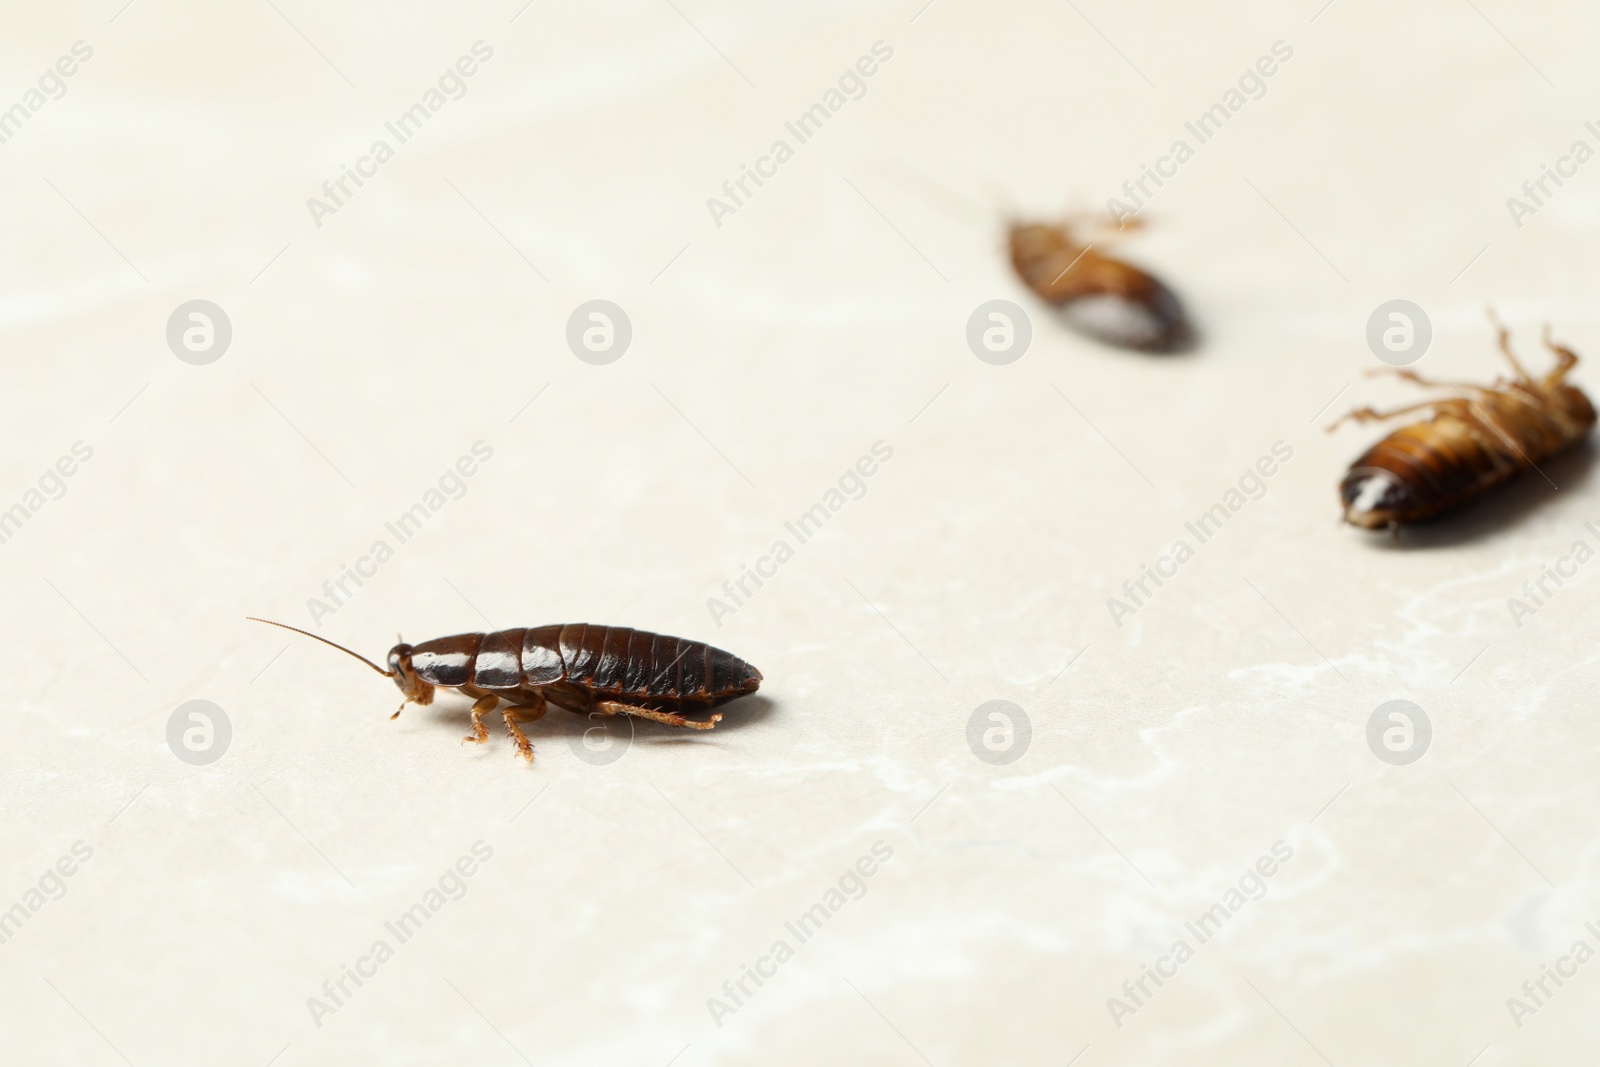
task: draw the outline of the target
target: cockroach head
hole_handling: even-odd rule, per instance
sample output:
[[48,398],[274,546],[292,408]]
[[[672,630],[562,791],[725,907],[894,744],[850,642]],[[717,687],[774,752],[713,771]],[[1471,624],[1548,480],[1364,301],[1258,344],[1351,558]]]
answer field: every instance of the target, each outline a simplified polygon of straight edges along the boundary
[[388,672],[408,701],[424,705],[431,703],[435,687],[421,678],[412,666],[412,646],[401,642],[390,649],[387,658]]

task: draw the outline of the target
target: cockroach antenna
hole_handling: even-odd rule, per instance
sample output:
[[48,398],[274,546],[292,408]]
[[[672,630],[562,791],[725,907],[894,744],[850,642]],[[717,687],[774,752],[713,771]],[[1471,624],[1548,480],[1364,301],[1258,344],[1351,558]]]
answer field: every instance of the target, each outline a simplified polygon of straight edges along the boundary
[[341,651],[361,661],[383,676],[391,678],[395,676],[393,671],[385,670],[363,656],[345,647],[320,636],[298,628],[277,622],[255,617],[246,617],[247,621],[256,621],[295,632],[311,638]]

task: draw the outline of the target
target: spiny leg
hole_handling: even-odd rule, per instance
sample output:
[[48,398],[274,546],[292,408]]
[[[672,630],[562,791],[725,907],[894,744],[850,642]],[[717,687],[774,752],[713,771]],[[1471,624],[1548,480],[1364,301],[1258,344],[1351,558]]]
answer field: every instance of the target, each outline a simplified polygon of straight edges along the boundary
[[478,699],[472,706],[471,715],[473,734],[463,739],[463,743],[470,741],[480,744],[486,743],[488,736],[488,732],[482,720],[483,715],[492,710],[499,701],[499,696],[491,694]]
[[1558,365],[1544,378],[1544,383],[1547,387],[1561,381],[1566,375],[1579,361],[1577,354],[1569,348],[1553,341],[1550,325],[1546,322],[1543,329],[1543,344],[1558,356]]
[[1435,409],[1463,405],[1465,401],[1449,399],[1440,399],[1421,402],[1386,411],[1381,412],[1369,406],[1365,406],[1353,409],[1328,426],[1326,431],[1331,432],[1346,421],[1351,420],[1364,423],[1374,421],[1380,421],[1423,409]]
[[596,700],[592,706],[594,712],[609,715],[625,714],[645,718],[675,726],[704,730],[712,729],[722,717],[722,712],[714,713],[709,720],[702,722],[691,720],[669,712],[617,702]]
[[1497,332],[1498,347],[1512,365],[1518,379],[1522,382],[1528,384],[1533,384],[1533,380],[1515,355],[1510,346],[1509,331],[1501,322],[1493,309],[1489,307],[1488,315]]
[[534,721],[542,717],[547,712],[547,705],[543,697],[537,697],[537,704],[507,706],[503,711],[503,716],[506,727],[517,748],[518,753],[530,763],[534,757],[530,742],[517,724],[519,718],[528,721]]
[[1430,388],[1451,388],[1459,390],[1470,390],[1478,392],[1493,392],[1492,388],[1473,383],[1444,381],[1427,378],[1415,371],[1408,368],[1387,367],[1367,370],[1367,376],[1371,377],[1387,375],[1395,376],[1420,386]]

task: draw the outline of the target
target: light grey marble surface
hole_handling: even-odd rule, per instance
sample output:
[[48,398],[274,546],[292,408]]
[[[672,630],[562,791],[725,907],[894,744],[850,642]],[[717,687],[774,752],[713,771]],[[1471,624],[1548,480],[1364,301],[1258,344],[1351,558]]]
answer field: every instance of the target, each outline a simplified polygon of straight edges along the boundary
[[[1538,365],[1537,325],[1600,358],[1593,264],[1600,200],[1587,162],[1516,219],[1506,201],[1594,134],[1593,14],[1573,6],[1297,4],[620,4],[318,5],[107,0],[7,11],[0,109],[21,103],[0,153],[7,221],[0,294],[6,365],[0,507],[28,511],[0,547],[0,717],[0,1048],[7,1063],[138,1064],[1106,1064],[1568,1065],[1596,1055],[1600,964],[1560,962],[1595,934],[1596,563],[1585,563],[1523,618],[1507,606],[1600,522],[1586,451],[1395,547],[1338,524],[1334,483],[1376,430],[1321,428],[1351,403],[1402,403],[1409,387],[1368,379],[1367,316],[1399,297],[1428,311],[1434,340],[1418,369],[1453,380],[1499,373],[1482,307],[1493,302]],[[532,727],[538,758],[530,770],[502,737],[464,748],[465,702],[452,698],[387,721],[397,694],[356,663],[243,615],[307,626],[376,658],[392,638],[588,619],[704,638],[758,664],[767,682],[709,735],[642,723],[614,763],[584,747],[589,722],[557,711]],[[1002,255],[1004,218],[1100,206],[1186,137],[1195,151],[1148,199],[1148,229],[1119,247],[1180,289],[1204,336],[1194,353],[1158,359],[1107,349],[1068,331],[1015,282]],[[1107,607],[1278,444],[1272,478],[1130,615]],[[991,367],[967,349],[968,316],[995,298],[1026,308],[1033,339],[1021,361]],[[566,345],[568,316],[594,298],[625,309],[633,338],[619,361],[587,366]],[[1391,766],[1368,748],[1368,718],[1390,699],[1423,707],[1433,736],[1420,760]],[[174,309],[201,298],[225,311],[232,342],[207,366],[180,362],[165,339]],[[209,765],[176,759],[167,723],[191,699],[223,708],[232,739]],[[1186,129],[1279,42],[1292,53],[1203,145]],[[983,762],[986,711],[994,699],[1025,710],[1013,763]],[[878,59],[804,142],[787,129],[877,47]],[[750,166],[768,172],[725,211],[707,205]],[[828,521],[803,544],[787,526],[820,502]],[[387,527],[420,502],[429,517],[404,543]],[[46,73],[79,42],[93,53],[58,82]],[[403,140],[388,128],[418,103],[427,117]]]

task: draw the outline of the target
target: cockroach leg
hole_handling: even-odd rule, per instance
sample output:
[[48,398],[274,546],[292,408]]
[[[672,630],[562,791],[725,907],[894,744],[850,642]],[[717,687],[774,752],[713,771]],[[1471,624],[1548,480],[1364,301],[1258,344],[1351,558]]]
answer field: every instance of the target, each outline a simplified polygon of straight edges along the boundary
[[1091,209],[1079,211],[1070,211],[1064,216],[1067,227],[1079,233],[1092,233],[1096,239],[1096,243],[1110,243],[1126,233],[1142,230],[1147,226],[1145,219],[1138,216],[1132,216],[1117,222],[1104,213]]
[[531,763],[533,759],[533,753],[531,744],[516,722],[516,718],[512,714],[511,709],[507,708],[503,714],[504,720],[508,733],[516,746],[519,755]]
[[528,721],[533,721],[542,717],[547,711],[547,703],[540,697],[538,705],[510,705],[503,709],[503,717],[508,733],[513,740],[520,755],[530,763],[533,759],[533,751],[530,742],[517,723],[518,718]]
[[672,713],[629,704],[598,700],[592,704],[592,711],[608,715],[626,714],[681,727],[704,730],[712,729],[722,717],[722,712],[714,713],[709,720],[702,722],[688,719]]
[[1509,329],[1502,324],[1494,310],[1489,307],[1488,315],[1496,331],[1498,347],[1513,367],[1517,378],[1520,382],[1532,385],[1534,381],[1515,355],[1511,348],[1509,338]]
[[1547,387],[1563,380],[1569,371],[1578,363],[1579,359],[1575,352],[1565,346],[1553,341],[1550,325],[1546,322],[1543,329],[1543,344],[1558,357],[1558,365],[1544,378],[1544,383]]
[[1368,370],[1368,376],[1376,376],[1391,375],[1425,388],[1450,388],[1464,391],[1485,392],[1492,391],[1492,389],[1475,383],[1442,381],[1428,378],[1408,368],[1387,367]]
[[541,697],[537,704],[530,704],[508,705],[504,710],[504,714],[526,722],[536,721],[544,716],[548,709],[548,703]]
[[1367,406],[1352,409],[1327,427],[1327,432],[1331,432],[1348,420],[1360,422],[1380,421],[1418,410],[1436,408],[1451,404],[1461,404],[1461,401],[1445,400],[1429,400],[1382,412]]
[[463,743],[470,740],[481,745],[488,740],[488,732],[482,720],[483,715],[492,710],[501,698],[493,693],[479,699],[472,705],[471,712],[473,735],[463,738]]

